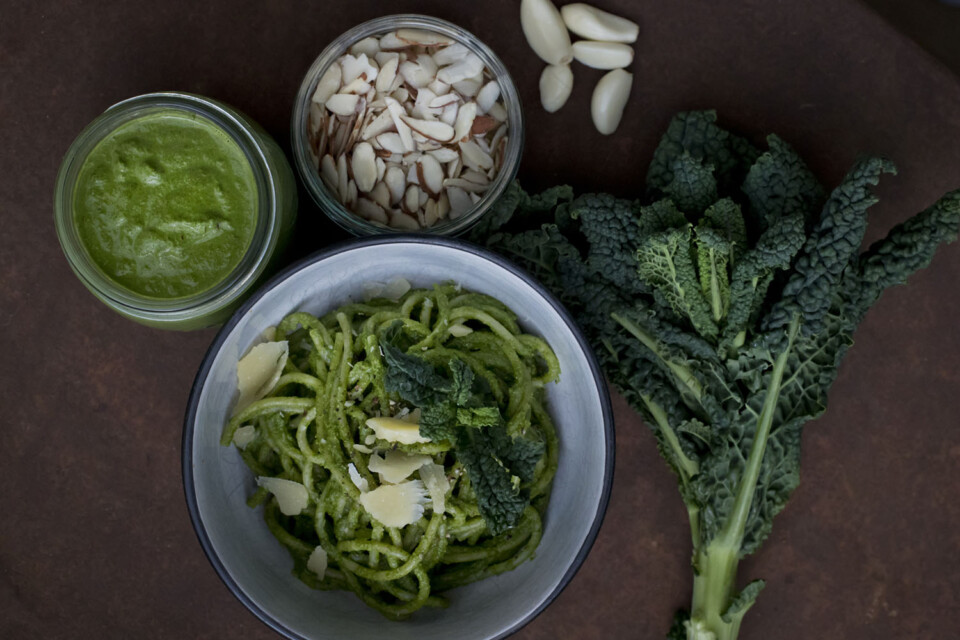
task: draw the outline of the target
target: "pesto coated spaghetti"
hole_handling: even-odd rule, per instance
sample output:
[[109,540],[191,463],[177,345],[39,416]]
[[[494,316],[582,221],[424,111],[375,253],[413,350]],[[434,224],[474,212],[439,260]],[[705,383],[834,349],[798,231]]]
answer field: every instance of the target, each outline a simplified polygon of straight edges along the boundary
[[276,327],[276,340],[286,340],[289,354],[269,394],[241,409],[225,427],[221,444],[236,443],[260,486],[247,502],[252,507],[263,505],[267,526],[292,555],[295,575],[312,588],[349,590],[391,619],[403,619],[424,606],[447,606],[441,592],[513,569],[533,556],[542,534],[542,519],[557,464],[558,446],[554,427],[544,405],[543,386],[559,377],[559,364],[544,340],[520,331],[513,313],[496,299],[448,285],[406,292],[398,301],[382,299],[343,306],[320,318],[299,311],[288,316]]

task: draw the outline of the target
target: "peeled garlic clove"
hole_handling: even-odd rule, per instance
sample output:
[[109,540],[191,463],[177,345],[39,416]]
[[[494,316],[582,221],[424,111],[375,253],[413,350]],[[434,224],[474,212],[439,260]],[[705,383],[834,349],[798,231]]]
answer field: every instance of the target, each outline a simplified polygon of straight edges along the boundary
[[584,40],[573,43],[572,48],[574,59],[589,67],[605,70],[623,68],[629,65],[633,59],[633,49],[625,44],[610,42],[597,42]]
[[618,127],[631,89],[633,75],[621,69],[615,69],[603,76],[595,88],[591,100],[591,115],[595,126],[600,133],[604,135],[612,134]]
[[529,45],[539,57],[549,64],[568,64],[572,59],[571,44],[568,32],[560,13],[550,0],[522,0],[520,9],[521,17],[521,26]]
[[609,13],[582,3],[575,3],[561,7],[562,18],[568,29],[575,34],[587,39],[611,42],[634,43],[637,39],[640,28],[637,24],[629,20]]
[[548,65],[542,72],[539,83],[541,102],[544,109],[549,113],[555,112],[563,106],[571,94],[573,86],[573,74],[569,65]]

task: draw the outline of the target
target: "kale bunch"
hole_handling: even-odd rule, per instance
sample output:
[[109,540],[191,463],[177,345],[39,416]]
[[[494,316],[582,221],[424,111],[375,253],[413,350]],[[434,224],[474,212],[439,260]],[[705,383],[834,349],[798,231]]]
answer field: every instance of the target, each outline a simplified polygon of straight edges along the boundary
[[661,453],[676,474],[689,515],[693,545],[694,588],[691,612],[681,612],[669,637],[693,640],[731,640],[737,637],[741,621],[764,585],[761,579],[737,588],[738,561],[758,548],[771,531],[772,521],[799,482],[800,446],[802,425],[824,413],[829,388],[858,323],[884,290],[929,264],[939,244],[955,240],[960,226],[960,189],[890,231],[887,237],[861,253],[869,207],[878,200],[870,191],[882,174],[896,172],[889,160],[862,158],[829,195],[789,144],[771,134],[765,151],[717,126],[714,111],[681,113],[674,118],[652,157],[643,198],[632,202],[600,193],[574,197],[569,187],[557,187],[532,198],[514,184],[472,237],[524,266],[568,305],[592,343],[606,373],[654,432]]

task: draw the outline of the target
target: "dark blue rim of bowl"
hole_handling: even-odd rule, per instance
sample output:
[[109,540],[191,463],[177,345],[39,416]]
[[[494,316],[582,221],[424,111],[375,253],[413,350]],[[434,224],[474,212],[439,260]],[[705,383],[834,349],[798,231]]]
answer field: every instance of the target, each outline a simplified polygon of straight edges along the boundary
[[606,384],[593,351],[574,320],[559,300],[519,266],[475,244],[463,240],[446,237],[409,234],[398,234],[345,241],[332,245],[296,262],[283,270],[258,289],[231,317],[222,327],[206,352],[191,389],[184,420],[184,427],[181,445],[183,487],[190,517],[197,537],[208,560],[232,594],[266,625],[291,640],[310,640],[286,627],[254,602],[231,577],[214,549],[199,514],[193,474],[193,439],[200,396],[215,357],[230,332],[262,296],[291,275],[307,266],[352,249],[389,244],[406,243],[449,247],[481,257],[519,277],[547,301],[571,330],[580,348],[586,356],[600,398],[605,436],[605,464],[602,493],[590,531],[560,582],[539,606],[509,628],[488,640],[501,640],[518,631],[536,617],[555,600],[572,579],[585,560],[600,530],[609,502],[615,466],[615,436],[611,403]]

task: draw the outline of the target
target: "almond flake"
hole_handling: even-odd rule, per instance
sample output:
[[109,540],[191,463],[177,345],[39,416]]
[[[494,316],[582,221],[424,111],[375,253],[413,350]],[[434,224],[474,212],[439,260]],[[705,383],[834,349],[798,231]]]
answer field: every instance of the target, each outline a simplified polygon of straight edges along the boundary
[[345,116],[349,116],[354,114],[360,99],[359,95],[351,94],[342,94],[338,93],[331,96],[324,103],[326,108],[330,111],[338,115]]

